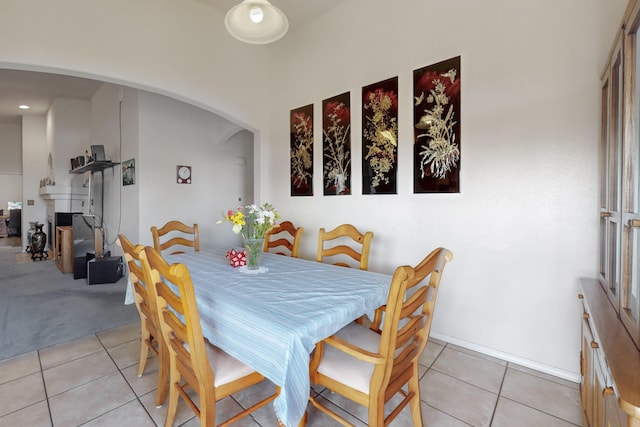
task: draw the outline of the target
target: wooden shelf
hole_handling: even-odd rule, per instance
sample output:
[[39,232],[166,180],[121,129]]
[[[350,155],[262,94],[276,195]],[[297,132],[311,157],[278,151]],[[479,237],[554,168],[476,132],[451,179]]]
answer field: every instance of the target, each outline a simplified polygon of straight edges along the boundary
[[110,168],[121,163],[115,163],[111,161],[95,161],[86,164],[80,167],[70,170],[69,173],[74,174],[81,174],[87,172],[93,172],[102,171],[106,169]]
[[55,231],[56,235],[54,251],[54,257],[55,263],[62,273],[73,273],[73,237],[72,226],[57,226]]

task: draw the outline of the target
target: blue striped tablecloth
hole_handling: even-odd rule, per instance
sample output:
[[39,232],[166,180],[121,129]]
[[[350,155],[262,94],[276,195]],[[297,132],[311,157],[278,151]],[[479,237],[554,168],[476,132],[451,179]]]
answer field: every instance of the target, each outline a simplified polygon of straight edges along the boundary
[[310,354],[317,342],[333,334],[350,322],[364,314],[369,314],[386,301],[391,280],[390,275],[347,268],[267,253],[263,254],[263,264],[269,271],[261,274],[247,274],[230,266],[223,249],[167,256],[168,263],[180,262],[187,266],[192,277],[204,336],[214,344],[248,365],[281,387],[281,393],[274,403],[277,417],[288,427],[298,426],[306,408],[310,390],[308,367]]

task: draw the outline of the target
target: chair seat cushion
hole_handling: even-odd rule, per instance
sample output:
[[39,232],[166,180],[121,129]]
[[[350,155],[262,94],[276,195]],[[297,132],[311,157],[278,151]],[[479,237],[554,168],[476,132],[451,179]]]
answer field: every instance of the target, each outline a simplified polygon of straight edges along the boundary
[[[228,354],[219,348],[211,344],[205,339],[205,348],[209,362],[209,363],[214,374],[214,386],[218,387],[236,380],[253,373],[255,371],[249,367]],[[184,345],[189,352],[189,346],[186,342]]]
[[[318,368],[318,373],[339,381],[348,386],[367,394],[369,394],[370,381],[374,368],[373,364],[359,360],[337,349],[330,345],[325,344],[324,349],[324,356]],[[351,323],[336,333],[336,336],[354,345],[374,353],[377,353],[379,349],[380,335],[372,331],[367,327],[355,323]]]
[[210,365],[214,373],[214,385],[217,387],[231,382],[253,373],[253,369],[236,359],[217,347],[207,343],[206,349]]

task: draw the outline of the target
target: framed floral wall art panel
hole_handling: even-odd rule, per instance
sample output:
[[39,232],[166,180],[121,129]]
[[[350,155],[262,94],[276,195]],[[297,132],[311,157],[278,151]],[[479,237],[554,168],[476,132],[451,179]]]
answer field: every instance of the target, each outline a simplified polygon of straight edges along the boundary
[[460,181],[459,177],[461,156],[460,141],[460,95],[461,91],[460,72],[460,56],[413,71],[414,73],[414,193],[460,193]]
[[322,104],[323,116],[323,167],[324,171],[323,178],[324,195],[346,195],[351,194],[351,143],[350,112],[350,91],[340,95],[324,100]]
[[362,164],[363,194],[397,194],[396,184],[397,166],[398,114],[398,76],[362,88]]
[[312,182],[313,174],[313,103],[306,106],[291,110],[290,115],[290,156],[291,166],[290,183],[292,196],[313,196]]

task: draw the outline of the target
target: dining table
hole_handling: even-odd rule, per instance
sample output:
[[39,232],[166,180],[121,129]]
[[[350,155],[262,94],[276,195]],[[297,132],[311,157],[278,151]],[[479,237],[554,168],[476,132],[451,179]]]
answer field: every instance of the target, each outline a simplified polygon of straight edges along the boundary
[[204,249],[200,251],[164,256],[167,263],[184,263],[189,270],[194,288],[203,334],[210,342],[263,375],[282,389],[274,402],[275,414],[280,422],[288,427],[298,426],[305,413],[310,392],[309,366],[310,356],[316,344],[365,314],[372,315],[375,309],[386,303],[392,275],[344,267],[269,253],[262,254],[261,269],[256,272],[231,266],[224,249]]

